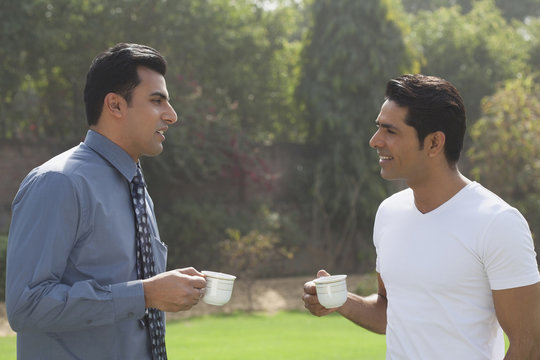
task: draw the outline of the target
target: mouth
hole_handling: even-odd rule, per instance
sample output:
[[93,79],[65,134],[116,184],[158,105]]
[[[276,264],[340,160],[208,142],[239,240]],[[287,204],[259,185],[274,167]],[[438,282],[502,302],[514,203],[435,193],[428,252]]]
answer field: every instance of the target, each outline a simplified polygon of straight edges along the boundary
[[380,161],[385,161],[392,160],[393,158],[392,156],[380,155],[379,153],[379,157]]
[[163,141],[165,138],[164,134],[167,130],[167,128],[163,128],[156,131],[156,133],[160,135],[160,138],[161,136]]

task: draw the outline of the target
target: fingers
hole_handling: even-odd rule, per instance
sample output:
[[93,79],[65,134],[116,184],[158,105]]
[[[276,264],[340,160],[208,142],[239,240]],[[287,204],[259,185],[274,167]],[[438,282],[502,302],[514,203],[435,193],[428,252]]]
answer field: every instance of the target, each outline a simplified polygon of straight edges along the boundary
[[319,270],[317,274],[317,278],[325,276],[330,276],[330,275],[326,270],[322,269],[320,270]]
[[[322,306],[319,302],[317,295],[315,283],[313,281],[309,281],[304,284],[304,293],[302,299],[304,302],[304,307],[308,310],[314,315],[318,316],[322,316],[327,314],[332,311],[330,311]],[[331,276],[328,272],[322,269],[317,272],[317,278],[325,276]]]
[[329,311],[320,304],[316,295],[306,294],[304,294],[302,298],[304,302],[304,307],[308,310],[314,315],[319,317],[327,314],[328,312]]
[[316,287],[313,281],[309,281],[304,284],[304,292],[305,294],[316,295]]
[[198,271],[195,268],[191,267],[187,267],[189,268],[176,269],[176,271],[177,271],[184,274],[193,276],[197,276],[205,278],[206,276],[202,273]]
[[201,289],[206,287],[206,276],[198,271],[192,267],[181,269],[176,269],[175,271],[183,275],[184,278],[188,279],[189,282],[191,286],[192,286],[196,289]]
[[198,289],[202,289],[206,287],[206,279],[198,276],[194,276],[192,277],[191,278],[191,283],[194,288]]

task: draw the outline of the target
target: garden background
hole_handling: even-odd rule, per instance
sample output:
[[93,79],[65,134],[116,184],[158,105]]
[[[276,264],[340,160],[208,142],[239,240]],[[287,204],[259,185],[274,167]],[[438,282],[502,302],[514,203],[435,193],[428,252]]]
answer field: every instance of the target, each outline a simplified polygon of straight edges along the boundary
[[25,174],[45,160],[79,143],[87,133],[82,92],[88,68],[93,56],[120,41],[148,44],[162,52],[169,62],[167,85],[180,121],[169,130],[162,156],[143,159],[143,168],[156,209],[161,237],[169,246],[168,268],[187,267],[232,272],[252,284],[256,279],[313,275],[322,267],[333,273],[359,274],[373,272],[375,255],[371,240],[373,218],[380,200],[405,185],[380,179],[376,153],[368,147],[388,79],[404,73],[424,73],[443,77],[454,83],[464,96],[468,117],[468,135],[460,167],[463,173],[494,191],[526,215],[538,249],[540,225],[540,0],[531,0],[175,0],[0,0],[0,151],[0,301],[4,295],[5,248],[9,229],[11,202]]

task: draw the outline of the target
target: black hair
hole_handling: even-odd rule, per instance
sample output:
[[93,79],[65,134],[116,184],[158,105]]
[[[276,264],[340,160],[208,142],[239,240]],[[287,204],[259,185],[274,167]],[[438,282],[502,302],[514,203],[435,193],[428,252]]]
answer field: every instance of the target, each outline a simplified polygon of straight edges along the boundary
[[136,69],[140,66],[146,67],[159,73],[164,76],[166,72],[167,63],[163,56],[153,48],[143,45],[127,43],[120,43],[98,55],[93,61],[88,72],[84,92],[84,99],[86,110],[86,114],[88,125],[96,125],[101,114],[104,100],[107,94],[112,92],[119,94],[130,104],[133,89],[141,82]]
[[437,77],[418,74],[414,75],[408,74],[390,80],[387,84],[386,91],[386,99],[395,102],[400,106],[408,109],[405,123],[415,128],[422,149],[424,140],[427,135],[437,131],[442,131],[445,135],[445,142],[444,153],[448,162],[452,165],[458,162],[463,145],[466,128],[466,117],[463,101],[456,87],[447,80]]

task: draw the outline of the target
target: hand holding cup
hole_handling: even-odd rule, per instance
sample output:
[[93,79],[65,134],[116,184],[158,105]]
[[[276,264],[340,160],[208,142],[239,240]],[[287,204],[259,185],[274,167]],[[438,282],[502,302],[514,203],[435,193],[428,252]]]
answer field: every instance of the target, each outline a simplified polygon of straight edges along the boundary
[[320,304],[326,308],[329,309],[337,308],[343,305],[347,299],[347,288],[346,279],[347,275],[333,275],[329,276],[323,276],[313,280],[315,284],[318,299]]
[[[346,275],[331,278],[329,273],[324,270],[319,270],[317,274],[318,278],[314,280],[309,281],[304,284],[304,293],[302,297],[305,308],[309,310],[314,316],[324,316],[336,311],[340,307],[332,307],[337,305],[340,306],[344,304],[347,298],[346,281]],[[322,284],[319,279],[326,279],[330,285],[335,282],[333,281],[337,279],[337,283],[341,283],[341,290],[343,290],[343,282],[345,282],[344,291],[332,291],[331,296],[325,290],[326,284]],[[325,301],[325,298],[334,298],[333,303],[329,301]],[[326,292],[327,294],[320,295],[321,292]],[[320,283],[317,287],[316,281]],[[337,297],[341,300],[336,301]],[[331,288],[331,290],[336,290],[335,288]]]

